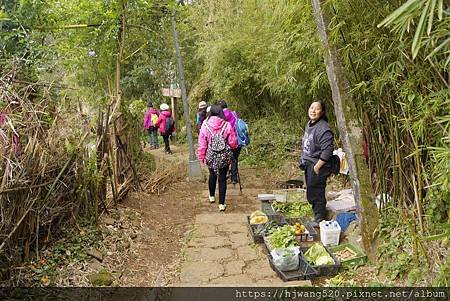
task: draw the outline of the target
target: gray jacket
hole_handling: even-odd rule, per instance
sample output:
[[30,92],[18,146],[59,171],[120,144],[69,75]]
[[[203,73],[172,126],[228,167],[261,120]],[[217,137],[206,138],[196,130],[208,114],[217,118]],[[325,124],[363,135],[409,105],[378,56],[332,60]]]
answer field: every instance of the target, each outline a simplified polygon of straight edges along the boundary
[[301,157],[301,163],[306,163],[305,160],[316,164],[320,158],[327,163],[332,155],[333,151],[333,134],[327,121],[321,119],[313,124],[309,121],[306,126],[304,136],[302,140],[303,148],[303,153]]

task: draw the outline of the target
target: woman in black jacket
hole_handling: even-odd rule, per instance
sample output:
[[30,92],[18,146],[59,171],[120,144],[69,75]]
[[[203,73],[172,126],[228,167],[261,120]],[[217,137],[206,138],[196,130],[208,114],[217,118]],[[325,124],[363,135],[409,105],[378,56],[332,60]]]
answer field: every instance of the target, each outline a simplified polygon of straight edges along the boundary
[[300,168],[305,171],[305,177],[307,189],[307,200],[312,206],[314,214],[313,226],[318,227],[320,221],[327,219],[325,192],[326,183],[327,179],[331,172],[331,164],[329,161],[333,152],[333,134],[328,123],[326,115],[326,107],[324,101],[316,101],[311,104],[308,113],[310,119],[306,125],[303,140],[303,152],[300,161]]

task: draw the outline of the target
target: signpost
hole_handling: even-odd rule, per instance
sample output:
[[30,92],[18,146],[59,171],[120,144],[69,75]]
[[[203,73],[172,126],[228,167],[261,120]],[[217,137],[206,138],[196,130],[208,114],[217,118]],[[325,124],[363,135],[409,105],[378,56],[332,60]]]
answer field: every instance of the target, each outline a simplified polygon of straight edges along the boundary
[[171,97],[171,102],[172,114],[174,121],[177,121],[175,106],[176,107],[177,98],[181,98],[181,89],[177,88],[162,88],[161,91],[163,96],[167,97]]

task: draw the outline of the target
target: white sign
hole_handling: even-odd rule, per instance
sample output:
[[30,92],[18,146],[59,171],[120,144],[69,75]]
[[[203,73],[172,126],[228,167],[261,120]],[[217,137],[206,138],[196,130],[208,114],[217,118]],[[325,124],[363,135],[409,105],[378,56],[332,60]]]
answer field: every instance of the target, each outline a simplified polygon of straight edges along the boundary
[[161,91],[163,96],[169,97],[173,97],[180,98],[181,96],[181,89],[174,89],[166,88],[162,88]]

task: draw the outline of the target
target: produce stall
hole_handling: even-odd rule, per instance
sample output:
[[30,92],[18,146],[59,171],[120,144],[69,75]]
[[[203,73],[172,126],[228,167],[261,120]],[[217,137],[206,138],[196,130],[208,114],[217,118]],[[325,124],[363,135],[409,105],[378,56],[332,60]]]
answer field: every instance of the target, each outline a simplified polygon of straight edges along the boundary
[[336,275],[341,268],[362,265],[366,263],[367,257],[359,248],[352,244],[340,244],[341,227],[335,220],[321,222],[319,230],[311,226],[311,221],[314,215],[311,206],[306,200],[305,190],[301,189],[282,189],[273,191],[272,195],[259,195],[257,199],[261,201],[261,210],[257,210],[247,217],[249,232],[255,243],[262,243],[267,251],[267,258],[271,267],[283,281],[301,280],[312,279],[319,277]]

